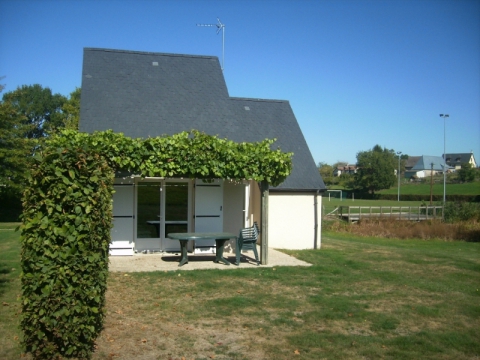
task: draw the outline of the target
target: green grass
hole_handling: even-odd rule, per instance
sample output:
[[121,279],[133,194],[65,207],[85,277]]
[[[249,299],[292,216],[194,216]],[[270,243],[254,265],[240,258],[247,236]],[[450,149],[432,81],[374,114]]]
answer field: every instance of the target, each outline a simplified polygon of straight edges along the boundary
[[18,346],[21,335],[19,327],[19,317],[20,305],[19,301],[20,289],[20,250],[19,233],[14,231],[18,224],[12,223],[0,223],[0,322],[0,359],[13,359],[19,357],[20,351]]
[[[111,273],[108,284],[106,322],[94,359],[165,358],[274,359],[473,359],[480,355],[480,243],[361,238],[347,234],[324,233],[321,250],[286,251],[292,255],[311,263],[312,267],[259,267],[251,269],[159,272],[141,273]],[[0,359],[19,358],[18,328],[19,260],[18,232],[0,231],[1,299],[10,305],[1,307],[0,339]]]
[[[446,184],[446,194],[465,195],[476,195],[480,194],[480,181],[475,182],[460,184]],[[401,184],[400,195],[421,195],[430,196],[430,184],[428,183],[417,184],[413,183],[412,184],[408,183],[409,184]],[[441,183],[435,183],[432,187],[432,191],[433,195],[443,195],[443,182]],[[386,190],[382,190],[377,193],[381,194],[398,194],[398,187],[395,186],[391,188]]]

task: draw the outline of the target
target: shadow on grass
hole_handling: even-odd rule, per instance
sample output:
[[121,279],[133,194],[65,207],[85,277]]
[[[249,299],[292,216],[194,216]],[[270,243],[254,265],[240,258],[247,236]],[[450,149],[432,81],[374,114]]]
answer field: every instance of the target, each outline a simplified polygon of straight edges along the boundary
[[11,281],[12,280],[7,277],[7,275],[13,272],[12,269],[8,268],[6,265],[0,264],[0,295],[3,295],[5,292],[8,285]]

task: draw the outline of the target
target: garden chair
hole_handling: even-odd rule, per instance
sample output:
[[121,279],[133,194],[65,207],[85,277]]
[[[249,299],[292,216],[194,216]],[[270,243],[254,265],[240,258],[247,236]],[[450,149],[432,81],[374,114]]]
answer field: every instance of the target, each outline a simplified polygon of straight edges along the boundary
[[240,264],[241,250],[253,250],[258,267],[259,263],[259,259],[257,250],[256,245],[258,238],[260,232],[256,221],[253,226],[248,228],[241,229],[238,236],[236,246],[236,265],[238,266]]

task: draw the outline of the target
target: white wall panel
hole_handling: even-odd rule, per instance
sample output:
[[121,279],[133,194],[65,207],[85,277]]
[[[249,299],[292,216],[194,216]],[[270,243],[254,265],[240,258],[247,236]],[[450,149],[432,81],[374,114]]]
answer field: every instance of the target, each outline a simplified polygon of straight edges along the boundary
[[[268,224],[269,228],[268,237],[269,247],[273,248],[288,249],[313,249],[315,246],[315,209],[314,205],[315,197],[313,194],[286,194],[270,193],[269,198],[269,219]],[[318,223],[317,234],[317,248],[320,248],[321,242],[321,219],[322,197],[317,195],[317,219]]]

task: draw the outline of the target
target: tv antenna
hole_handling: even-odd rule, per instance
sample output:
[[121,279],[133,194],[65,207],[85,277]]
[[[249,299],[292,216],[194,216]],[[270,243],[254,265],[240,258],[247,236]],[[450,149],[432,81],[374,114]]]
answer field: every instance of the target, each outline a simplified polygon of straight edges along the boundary
[[222,63],[221,70],[224,71],[224,50],[225,30],[225,25],[222,23],[221,22],[219,18],[217,17],[218,24],[196,24],[197,26],[204,27],[216,27],[217,29],[217,36],[221,30],[222,32]]

